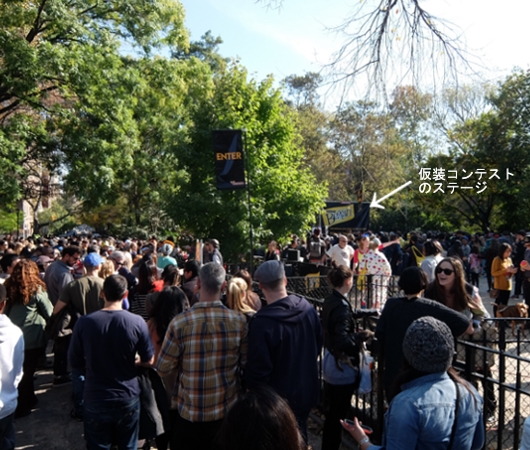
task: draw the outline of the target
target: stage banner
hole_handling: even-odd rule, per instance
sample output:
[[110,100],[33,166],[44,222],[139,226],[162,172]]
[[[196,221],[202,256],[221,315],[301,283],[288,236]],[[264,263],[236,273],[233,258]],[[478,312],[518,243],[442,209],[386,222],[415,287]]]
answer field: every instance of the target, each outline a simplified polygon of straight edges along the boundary
[[366,202],[361,204],[349,202],[326,202],[326,208],[322,213],[322,217],[324,225],[334,231],[345,231],[349,230],[356,231],[363,231],[369,229],[370,213],[370,203]]
[[242,189],[246,187],[245,178],[245,172],[243,155],[242,134],[242,130],[213,130],[212,134],[215,162],[216,186],[219,190],[232,189]]

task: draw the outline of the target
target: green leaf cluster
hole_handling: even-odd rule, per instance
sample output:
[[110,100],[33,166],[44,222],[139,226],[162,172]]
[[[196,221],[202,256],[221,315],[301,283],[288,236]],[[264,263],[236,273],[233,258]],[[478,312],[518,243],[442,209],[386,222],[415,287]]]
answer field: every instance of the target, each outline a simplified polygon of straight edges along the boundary
[[[302,167],[303,150],[299,145],[292,112],[287,108],[278,90],[273,88],[273,80],[269,78],[259,83],[249,79],[245,69],[234,63],[222,72],[215,74],[213,96],[202,99],[193,112],[194,127],[190,130],[189,142],[179,152],[179,165],[187,175],[184,182],[179,187],[179,194],[167,200],[171,216],[178,217],[188,230],[201,237],[215,237],[224,243],[224,252],[233,257],[244,254],[249,248],[251,222],[254,242],[265,242],[269,239],[285,240],[290,233],[306,229],[314,221],[315,215],[322,209],[325,192],[307,168]],[[244,154],[250,186],[250,205],[247,190],[219,191],[215,189],[213,147],[210,132],[215,129],[244,129]]]

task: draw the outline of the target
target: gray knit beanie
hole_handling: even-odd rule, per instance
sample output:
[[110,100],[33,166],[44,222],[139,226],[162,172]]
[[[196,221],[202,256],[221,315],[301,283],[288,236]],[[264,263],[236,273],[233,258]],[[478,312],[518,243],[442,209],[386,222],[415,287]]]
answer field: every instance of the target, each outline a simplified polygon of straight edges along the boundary
[[454,339],[451,331],[446,324],[430,316],[417,319],[407,329],[403,343],[403,353],[405,358],[413,368],[423,373],[434,373],[447,371],[451,364],[454,352]]

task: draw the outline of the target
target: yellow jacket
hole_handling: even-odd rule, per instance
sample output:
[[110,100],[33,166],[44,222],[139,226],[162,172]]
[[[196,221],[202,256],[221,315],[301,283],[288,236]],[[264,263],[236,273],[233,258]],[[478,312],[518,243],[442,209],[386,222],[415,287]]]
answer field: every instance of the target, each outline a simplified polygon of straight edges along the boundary
[[500,290],[507,290],[511,291],[512,287],[512,274],[507,272],[508,268],[513,265],[511,258],[504,259],[504,260],[497,256],[493,259],[491,270],[491,274],[494,278],[494,288]]

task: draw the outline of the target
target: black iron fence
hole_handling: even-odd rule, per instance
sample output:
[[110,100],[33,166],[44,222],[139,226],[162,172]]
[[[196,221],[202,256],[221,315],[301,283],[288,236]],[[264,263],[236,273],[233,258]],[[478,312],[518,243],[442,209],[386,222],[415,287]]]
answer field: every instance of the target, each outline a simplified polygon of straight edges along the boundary
[[[354,284],[349,296],[353,308],[364,308],[383,307],[386,298],[397,296],[400,290],[397,283],[400,277],[390,276],[366,275],[356,275],[354,279]],[[309,274],[302,277],[289,277],[287,287],[288,293],[296,293],[303,296],[307,299],[319,310],[324,299],[330,294],[332,289],[326,277],[315,274]]]
[[[529,319],[519,319],[515,321],[507,318],[485,320],[479,330],[472,336],[458,340],[454,366],[462,376],[474,384],[484,399],[484,424],[486,432],[486,441],[484,449],[519,449],[524,420],[530,415],[530,326]],[[381,381],[383,374],[382,368],[379,364],[379,350],[376,341],[370,349],[374,358],[373,389],[371,393],[364,395],[355,395],[351,403],[358,418],[374,429],[373,440],[379,442],[383,431],[383,419],[386,408]],[[383,307],[385,298],[400,295],[396,277],[384,277],[374,275],[355,278],[350,300],[353,308]],[[310,274],[303,277],[288,278],[287,292],[301,295],[308,299],[320,313],[324,299],[331,291],[331,288],[325,277]],[[357,322],[360,328],[374,328],[374,322],[364,320]],[[325,404],[325,390],[322,400]]]

